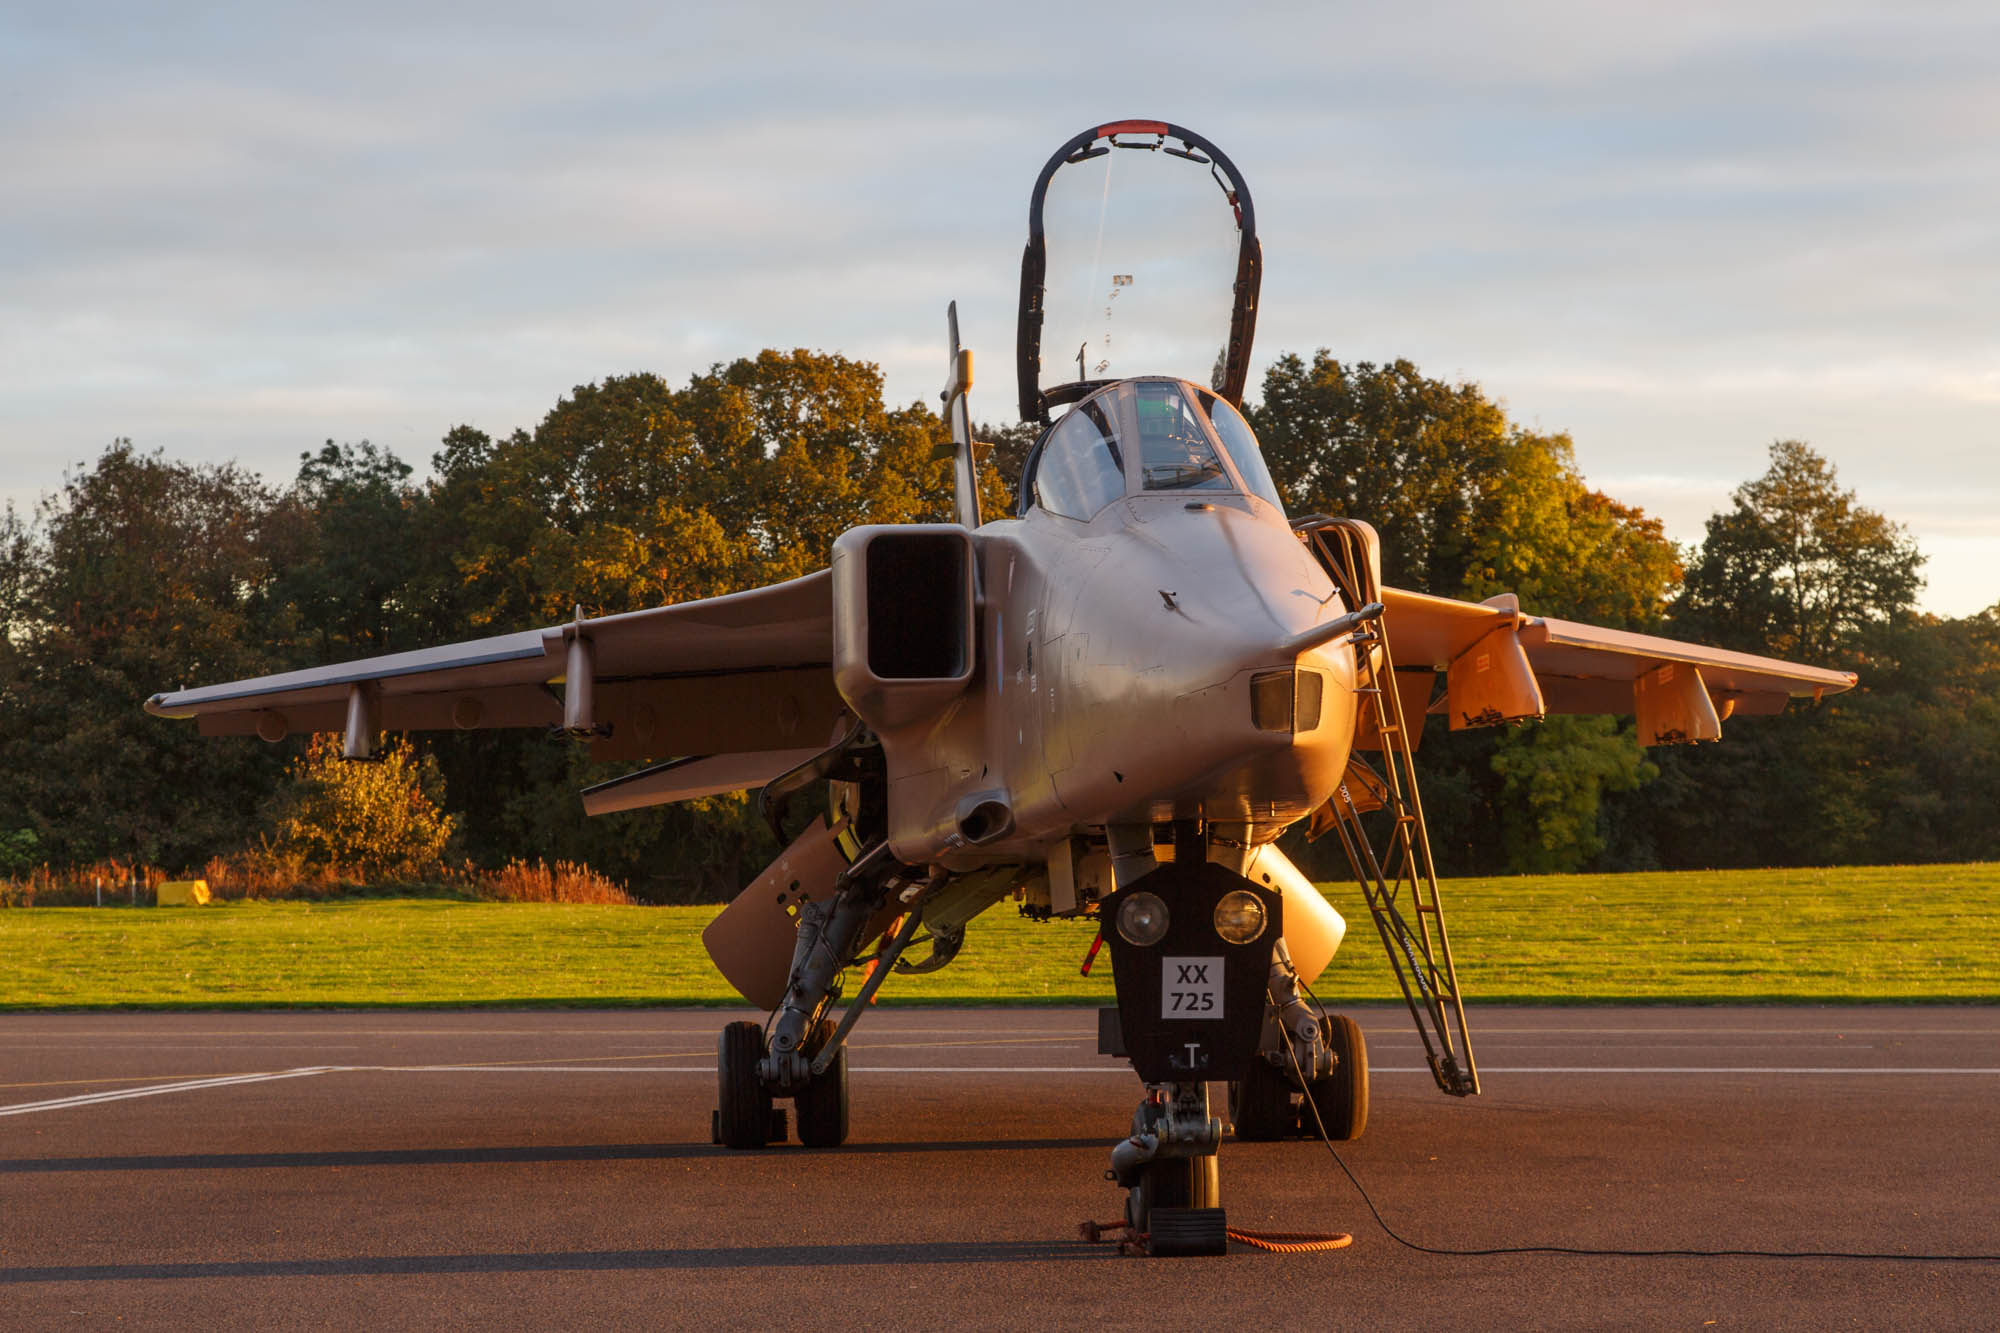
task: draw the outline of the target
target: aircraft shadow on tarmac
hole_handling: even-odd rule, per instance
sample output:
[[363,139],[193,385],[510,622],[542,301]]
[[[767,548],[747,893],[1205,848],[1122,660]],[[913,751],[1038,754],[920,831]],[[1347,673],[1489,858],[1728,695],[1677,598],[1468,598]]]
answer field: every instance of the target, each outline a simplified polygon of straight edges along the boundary
[[[747,1159],[710,1144],[544,1145],[446,1148],[67,1157],[0,1159],[0,1175],[72,1172],[213,1170],[432,1165],[466,1165],[684,1159],[711,1157],[740,1163]],[[1103,1138],[1068,1138],[849,1143],[839,1149],[838,1155],[984,1151],[1037,1151],[1105,1148]],[[811,1152],[800,1146],[774,1146],[766,1156]]]
[[0,1268],[0,1285],[40,1283],[228,1279],[267,1277],[355,1276],[483,1273],[748,1269],[760,1268],[1035,1262],[1100,1259],[1116,1255],[1113,1249],[1074,1241],[965,1242],[935,1241],[914,1244],[775,1245],[686,1249],[355,1256],[340,1258],[189,1263],[148,1263]]

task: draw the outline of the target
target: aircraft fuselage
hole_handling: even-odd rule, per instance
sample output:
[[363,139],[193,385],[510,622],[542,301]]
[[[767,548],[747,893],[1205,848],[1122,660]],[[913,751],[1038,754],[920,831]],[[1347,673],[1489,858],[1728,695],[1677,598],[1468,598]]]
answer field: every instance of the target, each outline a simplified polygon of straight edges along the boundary
[[[903,862],[968,869],[1015,857],[1031,863],[1072,832],[1183,819],[1243,826],[1250,842],[1263,843],[1328,799],[1345,769],[1356,723],[1353,649],[1340,640],[1299,651],[1288,643],[1351,610],[1276,506],[1252,494],[1169,490],[1130,493],[1079,521],[1032,506],[1023,518],[991,522],[968,534],[977,573],[974,663],[961,695],[949,707],[902,724],[875,716],[887,766],[890,847]],[[923,609],[870,605],[868,615],[923,614]]]

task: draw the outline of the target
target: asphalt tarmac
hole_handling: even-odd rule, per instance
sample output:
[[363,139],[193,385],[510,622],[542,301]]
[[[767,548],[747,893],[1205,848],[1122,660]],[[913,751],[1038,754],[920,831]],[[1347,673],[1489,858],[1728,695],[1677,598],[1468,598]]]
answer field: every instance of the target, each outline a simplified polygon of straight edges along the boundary
[[[1918,1260],[1426,1255],[1385,1235],[1320,1143],[1224,1144],[1221,1180],[1234,1227],[1352,1232],[1353,1246],[1331,1253],[1141,1260],[1077,1239],[1077,1222],[1118,1216],[1122,1196],[1102,1175],[1139,1093],[1129,1069],[1095,1054],[1092,1010],[879,1010],[858,1027],[853,1054],[853,1137],[845,1149],[731,1153],[708,1143],[714,1041],[726,1011],[217,1013],[0,1016],[0,1327],[15,1328],[1153,1327],[1508,1328],[1991,1328],[2000,1323],[2000,1264]],[[1398,1232],[1429,1247],[1712,1248],[2000,1254],[2000,1010],[1957,1008],[1475,1009],[1484,1096],[1460,1101],[1435,1091],[1402,1009],[1359,1011],[1375,1070],[1369,1131],[1340,1153]]]

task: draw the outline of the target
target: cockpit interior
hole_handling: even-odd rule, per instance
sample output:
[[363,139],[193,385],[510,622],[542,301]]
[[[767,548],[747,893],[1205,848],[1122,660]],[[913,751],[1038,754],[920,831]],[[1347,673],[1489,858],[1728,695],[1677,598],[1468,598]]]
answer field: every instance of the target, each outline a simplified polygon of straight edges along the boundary
[[1023,516],[1032,507],[1084,522],[1118,499],[1149,492],[1226,493],[1253,496],[1283,512],[1283,505],[1249,425],[1235,407],[1215,393],[1183,380],[1162,377],[1125,380],[1100,388],[1074,405],[1043,437],[1027,459],[1017,508]]

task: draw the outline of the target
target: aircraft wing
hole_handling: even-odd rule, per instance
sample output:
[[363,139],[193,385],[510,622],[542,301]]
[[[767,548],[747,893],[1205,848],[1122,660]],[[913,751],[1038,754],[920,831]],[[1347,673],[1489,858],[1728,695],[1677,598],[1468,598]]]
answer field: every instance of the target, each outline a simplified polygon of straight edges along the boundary
[[1477,604],[1385,587],[1383,623],[1401,685],[1420,686],[1427,699],[1432,672],[1446,675],[1447,693],[1430,711],[1447,713],[1453,730],[1558,713],[1636,715],[1643,744],[1719,739],[1721,721],[1735,713],[1776,714],[1794,697],[1818,698],[1853,687],[1855,674],[1653,636],[1522,614],[1511,594]]
[[593,757],[607,760],[822,748],[842,707],[831,673],[831,574],[820,573],[741,593],[374,658],[155,695],[146,710],[162,717],[195,718],[204,735],[256,734],[273,741],[293,732],[348,731],[351,718],[362,731],[561,726],[592,737]]

